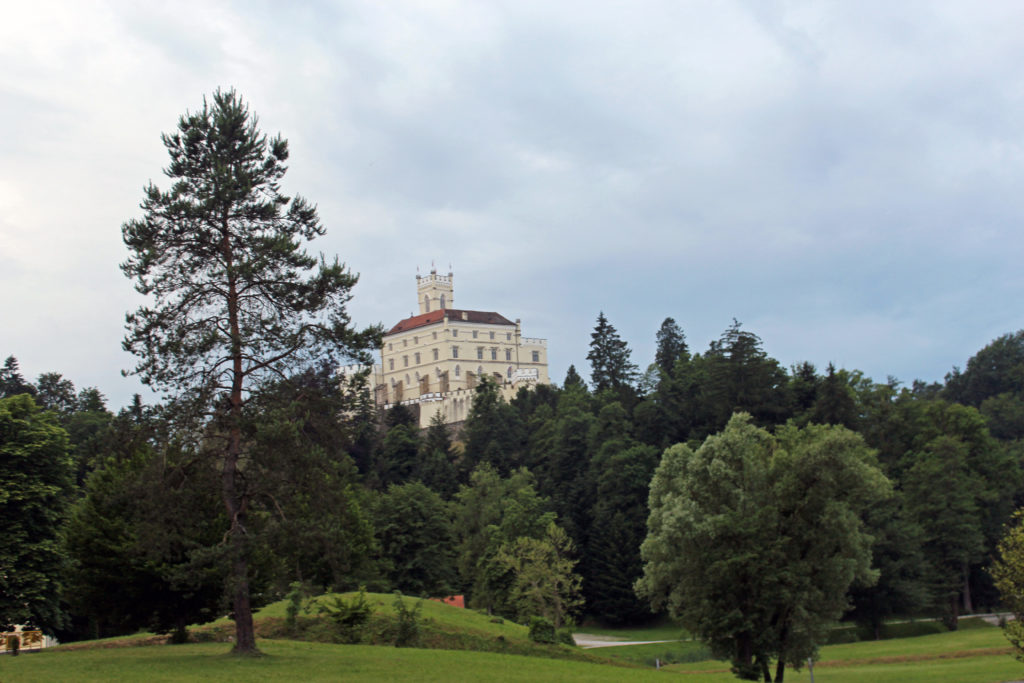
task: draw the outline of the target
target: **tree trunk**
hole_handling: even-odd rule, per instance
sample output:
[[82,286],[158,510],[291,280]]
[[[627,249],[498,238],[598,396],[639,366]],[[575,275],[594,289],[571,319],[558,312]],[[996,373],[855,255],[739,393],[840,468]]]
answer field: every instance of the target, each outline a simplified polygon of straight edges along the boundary
[[964,562],[963,569],[963,609],[965,614],[970,614],[974,612],[972,601],[969,579],[970,573],[968,564]]
[[785,661],[784,657],[780,657],[777,662],[775,679],[775,683],[783,683],[784,679]]
[[226,217],[223,247],[229,274],[228,299],[227,303],[230,331],[232,338],[232,385],[229,400],[229,435],[222,476],[222,491],[230,523],[231,578],[234,618],[236,626],[236,635],[233,653],[244,655],[260,654],[256,646],[247,571],[248,567],[248,553],[245,494],[238,491],[238,464],[242,449],[242,391],[244,375],[238,314],[239,304],[235,278],[232,273],[230,244]]

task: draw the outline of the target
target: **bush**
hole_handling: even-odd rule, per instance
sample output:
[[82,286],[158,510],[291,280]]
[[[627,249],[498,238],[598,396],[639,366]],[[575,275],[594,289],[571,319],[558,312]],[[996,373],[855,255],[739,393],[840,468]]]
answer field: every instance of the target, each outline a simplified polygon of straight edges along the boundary
[[563,628],[558,630],[556,634],[556,640],[560,643],[575,647],[577,647],[571,630],[567,628]]
[[529,626],[529,637],[531,641],[539,643],[545,643],[552,644],[556,642],[556,636],[554,627],[550,621],[543,617],[535,616],[531,618]]
[[359,593],[348,602],[339,596],[335,596],[329,601],[325,601],[320,604],[319,612],[328,616],[336,625],[341,642],[348,643],[359,643],[362,639],[363,628],[372,613],[372,607],[366,602],[365,589],[361,587]]
[[394,641],[395,647],[408,647],[418,645],[420,636],[419,615],[423,600],[418,601],[412,609],[407,606],[400,591],[395,591],[395,600],[393,604],[397,618]]

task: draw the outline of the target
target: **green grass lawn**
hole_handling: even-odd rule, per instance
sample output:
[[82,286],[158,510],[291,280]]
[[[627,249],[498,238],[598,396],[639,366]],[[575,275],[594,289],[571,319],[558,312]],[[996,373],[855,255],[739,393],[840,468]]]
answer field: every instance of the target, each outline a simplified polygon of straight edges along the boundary
[[[919,681],[951,681],[966,683],[991,683],[1024,679],[1024,666],[1008,654],[1009,646],[1000,629],[991,625],[976,626],[965,630],[908,638],[824,646],[815,665],[815,683],[834,682],[869,681],[873,683],[895,683]],[[704,681],[727,681],[736,680],[728,670],[727,662],[706,661],[669,665],[667,670],[687,674],[687,680]],[[810,681],[806,667],[799,672],[787,669],[786,681]]]
[[299,680],[304,682],[333,680],[362,681],[406,680],[411,681],[640,681],[661,680],[657,671],[631,669],[593,663],[482,652],[431,650],[260,640],[258,645],[267,656],[259,658],[238,658],[226,654],[226,645],[218,643],[67,651],[57,648],[36,654],[0,658],[0,680],[4,683],[79,681],[145,681],[151,683],[166,681],[220,681],[231,682]]

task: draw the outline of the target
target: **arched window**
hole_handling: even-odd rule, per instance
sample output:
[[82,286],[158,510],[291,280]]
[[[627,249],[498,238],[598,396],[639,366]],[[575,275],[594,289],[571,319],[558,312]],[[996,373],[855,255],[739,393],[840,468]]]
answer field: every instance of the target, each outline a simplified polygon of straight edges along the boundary
[[407,374],[405,376],[405,384],[408,385],[410,384],[410,376],[411,375]]
[[507,378],[511,380],[513,372],[513,369],[510,365],[507,370]]
[[440,309],[443,309],[442,310],[446,308],[446,298],[444,294],[440,294]]
[[424,294],[424,308],[425,312],[430,312],[430,300],[429,295]]
[[477,373],[478,376],[482,377],[483,375],[483,370],[482,366],[478,366]]

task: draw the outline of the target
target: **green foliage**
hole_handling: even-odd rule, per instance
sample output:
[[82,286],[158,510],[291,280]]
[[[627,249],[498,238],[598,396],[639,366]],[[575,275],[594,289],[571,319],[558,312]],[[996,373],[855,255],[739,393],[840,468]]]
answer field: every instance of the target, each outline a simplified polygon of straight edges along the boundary
[[603,312],[600,312],[592,335],[587,359],[591,365],[591,382],[596,394],[611,389],[621,398],[628,396],[632,385],[638,377],[638,367],[630,360],[631,352],[627,343],[621,339],[616,330],[608,321]]
[[520,537],[541,538],[555,518],[548,500],[537,493],[532,475],[525,469],[516,470],[503,479],[494,468],[484,463],[471,473],[469,485],[463,486],[455,497],[454,508],[454,528],[457,541],[457,565],[462,585],[468,589],[471,605],[506,614],[515,613],[508,598],[513,576],[507,566],[497,561],[497,556],[502,546]]
[[25,393],[30,395],[34,395],[36,390],[32,385],[26,382],[20,372],[20,367],[16,358],[13,355],[6,358],[2,367],[0,367],[0,398],[7,398]]
[[455,582],[454,542],[448,508],[438,494],[417,481],[399,485],[392,484],[376,503],[374,518],[383,574],[393,587],[403,592],[421,595],[448,595]]
[[139,360],[133,371],[148,385],[191,402],[193,414],[208,417],[208,453],[222,473],[220,492],[230,525],[227,529],[232,598],[237,627],[235,651],[245,653],[255,652],[249,574],[257,543],[250,535],[249,513],[252,494],[260,488],[245,463],[253,416],[248,406],[265,388],[318,362],[336,368],[346,359],[369,360],[368,349],[379,341],[380,327],[359,331],[352,328],[346,307],[357,279],[336,259],[331,263],[305,252],[305,243],[324,234],[315,207],[301,198],[282,195],[279,184],[287,171],[288,143],[279,136],[269,139],[259,131],[255,117],[235,91],[217,91],[202,109],[182,116],[174,133],[161,136],[171,160],[164,173],[173,181],[167,192],[150,183],[142,203],[143,217],[127,221],[121,229],[129,254],[121,269],[148,302],[127,317],[127,333],[122,346]]
[[361,587],[358,593],[348,600],[339,595],[331,596],[318,601],[318,611],[328,617],[337,627],[341,642],[350,643],[356,643],[361,642],[364,628],[373,612],[371,605],[367,602],[365,590]]
[[28,393],[0,399],[0,517],[3,521],[3,531],[0,535],[0,626],[8,624],[30,624],[52,632],[64,623],[64,615],[58,600],[67,564],[61,536],[72,494],[73,474],[66,432],[58,426],[53,413],[41,411]]
[[752,425],[749,415],[736,415],[721,434],[710,438],[695,452],[684,444],[668,448],[651,483],[649,533],[641,548],[646,567],[636,589],[657,608],[664,607],[718,656],[731,658],[735,672],[742,677],[758,677],[767,671],[769,660],[778,659],[778,675],[787,663],[797,665],[813,653],[846,606],[846,591],[855,579],[870,583],[876,575],[870,568],[870,538],[860,518],[866,509],[889,494],[889,483],[878,469],[873,455],[856,435],[840,427],[781,428],[775,437]]
[[655,362],[662,372],[667,374],[672,372],[676,362],[681,358],[685,360],[688,356],[688,349],[685,339],[685,335],[674,319],[668,316],[662,323],[656,335],[656,345]]
[[552,623],[555,629],[561,628],[572,614],[583,604],[580,595],[581,578],[573,572],[577,560],[573,559],[574,548],[572,542],[561,528],[551,521],[542,538],[520,536],[513,541],[504,543],[499,549],[496,558],[497,563],[512,573],[513,577],[508,597],[509,602],[514,606],[517,616],[522,619],[530,615],[542,615]]
[[557,642],[556,635],[556,630],[553,624],[547,618],[539,616],[532,616],[529,622],[529,636],[531,641],[540,643],[551,644]]
[[407,605],[400,591],[395,591],[395,598],[393,605],[397,620],[395,628],[394,641],[395,647],[414,647],[419,644],[420,636],[420,613],[423,601],[417,601],[412,608]]
[[992,567],[991,572],[1001,596],[1004,606],[1013,611],[1014,619],[1002,624],[1003,632],[1014,649],[1014,656],[1024,663],[1024,509],[1016,511],[1007,527],[1004,535],[998,546],[998,558]]
[[503,399],[496,383],[491,378],[483,377],[475,390],[472,405],[464,426],[465,456],[466,466],[472,468],[486,462],[504,476],[521,463],[525,437],[519,413]]

